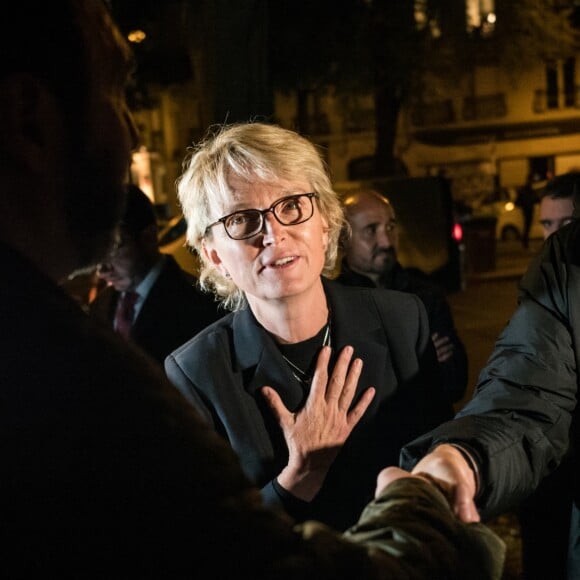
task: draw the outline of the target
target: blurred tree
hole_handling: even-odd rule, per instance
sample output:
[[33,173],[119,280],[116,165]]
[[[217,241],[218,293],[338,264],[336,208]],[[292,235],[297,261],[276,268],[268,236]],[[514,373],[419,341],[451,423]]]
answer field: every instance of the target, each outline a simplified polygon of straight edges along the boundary
[[[172,84],[185,82],[193,77],[194,73],[191,63],[188,45],[189,0],[165,0],[162,4],[156,0],[106,0],[122,32],[130,38],[136,61],[134,82],[129,99],[132,109],[150,108],[156,105],[151,101],[150,90],[151,85],[168,86]],[[144,36],[136,36],[136,32],[142,32]]]
[[165,87],[175,84],[181,84],[194,79],[207,104],[206,124],[241,121],[259,117],[271,118],[273,102],[268,70],[267,21],[267,0],[162,0],[106,0],[122,30],[127,35],[136,30],[141,30],[147,35],[143,42],[133,42],[137,65],[132,103],[135,109],[152,107],[149,88],[153,85]]
[[579,41],[566,1],[544,0],[496,0],[495,21],[482,21],[470,26],[467,19],[466,0],[354,0],[305,2],[298,0],[270,0],[271,74],[274,88],[285,92],[294,91],[298,98],[296,129],[301,130],[307,127],[307,96],[326,87],[332,87],[338,94],[374,93],[376,128],[375,174],[393,175],[397,170],[393,152],[399,114],[403,103],[421,102],[431,74],[455,83],[478,63],[495,64],[514,74],[538,62],[575,55]]
[[457,83],[479,63],[495,64],[514,74],[531,65],[576,54],[578,45],[572,10],[573,0],[495,0],[495,21],[468,22],[467,4],[482,5],[479,1],[459,0],[295,0],[136,0],[107,0],[124,33],[140,28],[147,32],[147,41],[134,45],[137,61],[134,107],[150,107],[148,85],[181,83],[196,77],[212,105],[207,122],[219,122],[272,117],[272,89],[295,94],[297,98],[296,129],[306,133],[311,129],[312,97],[330,89],[341,95],[373,94],[375,105],[376,143],[374,170],[376,174],[392,175],[398,171],[393,152],[400,110],[404,104],[421,104],[435,77]]

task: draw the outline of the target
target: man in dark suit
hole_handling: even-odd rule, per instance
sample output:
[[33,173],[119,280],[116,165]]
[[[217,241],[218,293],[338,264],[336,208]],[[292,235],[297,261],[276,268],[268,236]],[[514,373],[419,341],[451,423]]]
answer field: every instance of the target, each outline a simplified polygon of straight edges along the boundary
[[424,273],[414,268],[404,268],[398,260],[399,236],[395,210],[388,199],[376,191],[363,189],[349,192],[343,199],[346,216],[350,226],[351,236],[342,236],[343,259],[337,281],[350,286],[376,287],[416,294],[424,304],[427,311],[432,338],[436,351],[444,387],[444,391],[451,403],[458,403],[465,393],[468,380],[468,361],[466,349],[457,332],[451,310],[443,290]]
[[128,199],[116,246],[110,253],[107,259],[99,265],[98,274],[108,285],[89,306],[92,315],[106,321],[122,334],[119,316],[125,294],[135,292],[133,311],[130,315],[128,338],[138,345],[162,364],[168,354],[220,317],[224,313],[210,295],[198,290],[197,279],[182,270],[172,256],[160,253],[157,238],[157,224],[153,204],[144,192],[131,183],[128,187]]

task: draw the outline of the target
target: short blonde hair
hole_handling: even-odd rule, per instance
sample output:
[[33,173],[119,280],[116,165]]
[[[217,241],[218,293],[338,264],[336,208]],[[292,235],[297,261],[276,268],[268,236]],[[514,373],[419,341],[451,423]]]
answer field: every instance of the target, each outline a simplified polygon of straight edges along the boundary
[[257,122],[212,126],[202,141],[190,148],[183,164],[183,172],[177,181],[178,198],[187,223],[186,241],[200,256],[200,267],[199,278],[202,288],[211,291],[222,300],[224,306],[232,310],[238,310],[246,305],[245,293],[230,280],[224,277],[215,266],[206,259],[202,251],[202,241],[205,236],[211,236],[208,226],[215,221],[220,204],[225,205],[233,193],[228,184],[228,177],[232,175],[259,182],[279,179],[307,181],[318,196],[317,202],[319,210],[328,223],[328,238],[323,275],[332,276],[337,256],[339,236],[345,222],[343,210],[337,194],[332,187],[326,164],[315,145],[297,133],[272,124]]

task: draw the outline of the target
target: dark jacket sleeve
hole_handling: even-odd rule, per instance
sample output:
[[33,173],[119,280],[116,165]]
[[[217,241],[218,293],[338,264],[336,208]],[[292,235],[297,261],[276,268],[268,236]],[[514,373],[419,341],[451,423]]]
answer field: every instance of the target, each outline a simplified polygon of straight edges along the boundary
[[575,226],[563,230],[550,238],[533,262],[520,283],[519,304],[508,324],[498,338],[491,356],[480,374],[473,398],[454,419],[407,445],[401,453],[401,465],[409,470],[433,445],[449,441],[463,444],[475,454],[481,470],[481,489],[477,500],[484,517],[489,517],[510,508],[536,487],[543,476],[555,469],[568,449],[572,413],[575,407],[578,387],[578,344],[577,329],[580,322],[580,272],[575,254],[580,230]]
[[[369,549],[369,542],[380,555],[396,557],[390,578],[461,578],[466,579],[501,578],[505,554],[505,546],[502,540],[483,524],[463,524],[450,512],[447,500],[435,487],[417,479],[401,479],[389,485],[380,497],[371,502],[365,509],[357,525],[345,532],[345,538]],[[455,562],[453,571],[448,570],[450,562]]]
[[453,346],[453,355],[447,360],[439,363],[442,373],[444,389],[451,402],[457,402],[462,398],[466,391],[468,380],[468,362],[466,349],[457,332],[449,305],[443,296],[436,301],[435,307],[429,313],[431,332],[448,337]]
[[405,291],[417,294],[424,304],[427,312],[431,334],[436,333],[441,337],[447,337],[453,346],[453,355],[447,360],[439,363],[445,393],[452,404],[459,401],[464,395],[468,382],[468,363],[467,352],[463,343],[458,334],[454,321],[451,309],[447,300],[444,290],[434,283],[423,273],[416,269],[409,268],[400,270],[395,280]]

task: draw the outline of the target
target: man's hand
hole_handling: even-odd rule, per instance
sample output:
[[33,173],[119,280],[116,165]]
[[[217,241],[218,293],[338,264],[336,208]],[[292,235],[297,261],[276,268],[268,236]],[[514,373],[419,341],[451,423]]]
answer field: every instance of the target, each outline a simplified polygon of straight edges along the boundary
[[466,459],[458,449],[448,444],[443,444],[438,446],[417,463],[411,472],[417,475],[426,474],[432,477],[445,490],[455,514],[464,522],[480,522],[480,517],[474,502],[476,491],[476,476]]
[[382,469],[377,478],[377,483],[375,491],[375,498],[378,498],[389,484],[399,479],[412,477],[411,478],[427,479],[420,475],[416,475],[397,467],[392,466]]
[[453,355],[454,350],[454,346],[449,337],[444,335],[440,335],[436,332],[431,335],[432,341],[435,347],[438,361],[441,363],[446,361],[450,359]]
[[331,349],[327,347],[322,348],[318,358],[311,389],[304,407],[293,413],[286,408],[279,395],[274,389],[268,386],[263,387],[262,391],[281,427],[289,450],[289,462],[277,479],[279,484],[294,495],[306,501],[311,501],[321,488],[327,473],[343,445],[367,409],[375,394],[375,389],[371,387],[365,390],[360,399],[351,410],[350,407],[353,400],[363,364],[361,359],[355,359],[350,365],[353,352],[352,347],[346,345],[340,354],[329,380],[328,371]]

